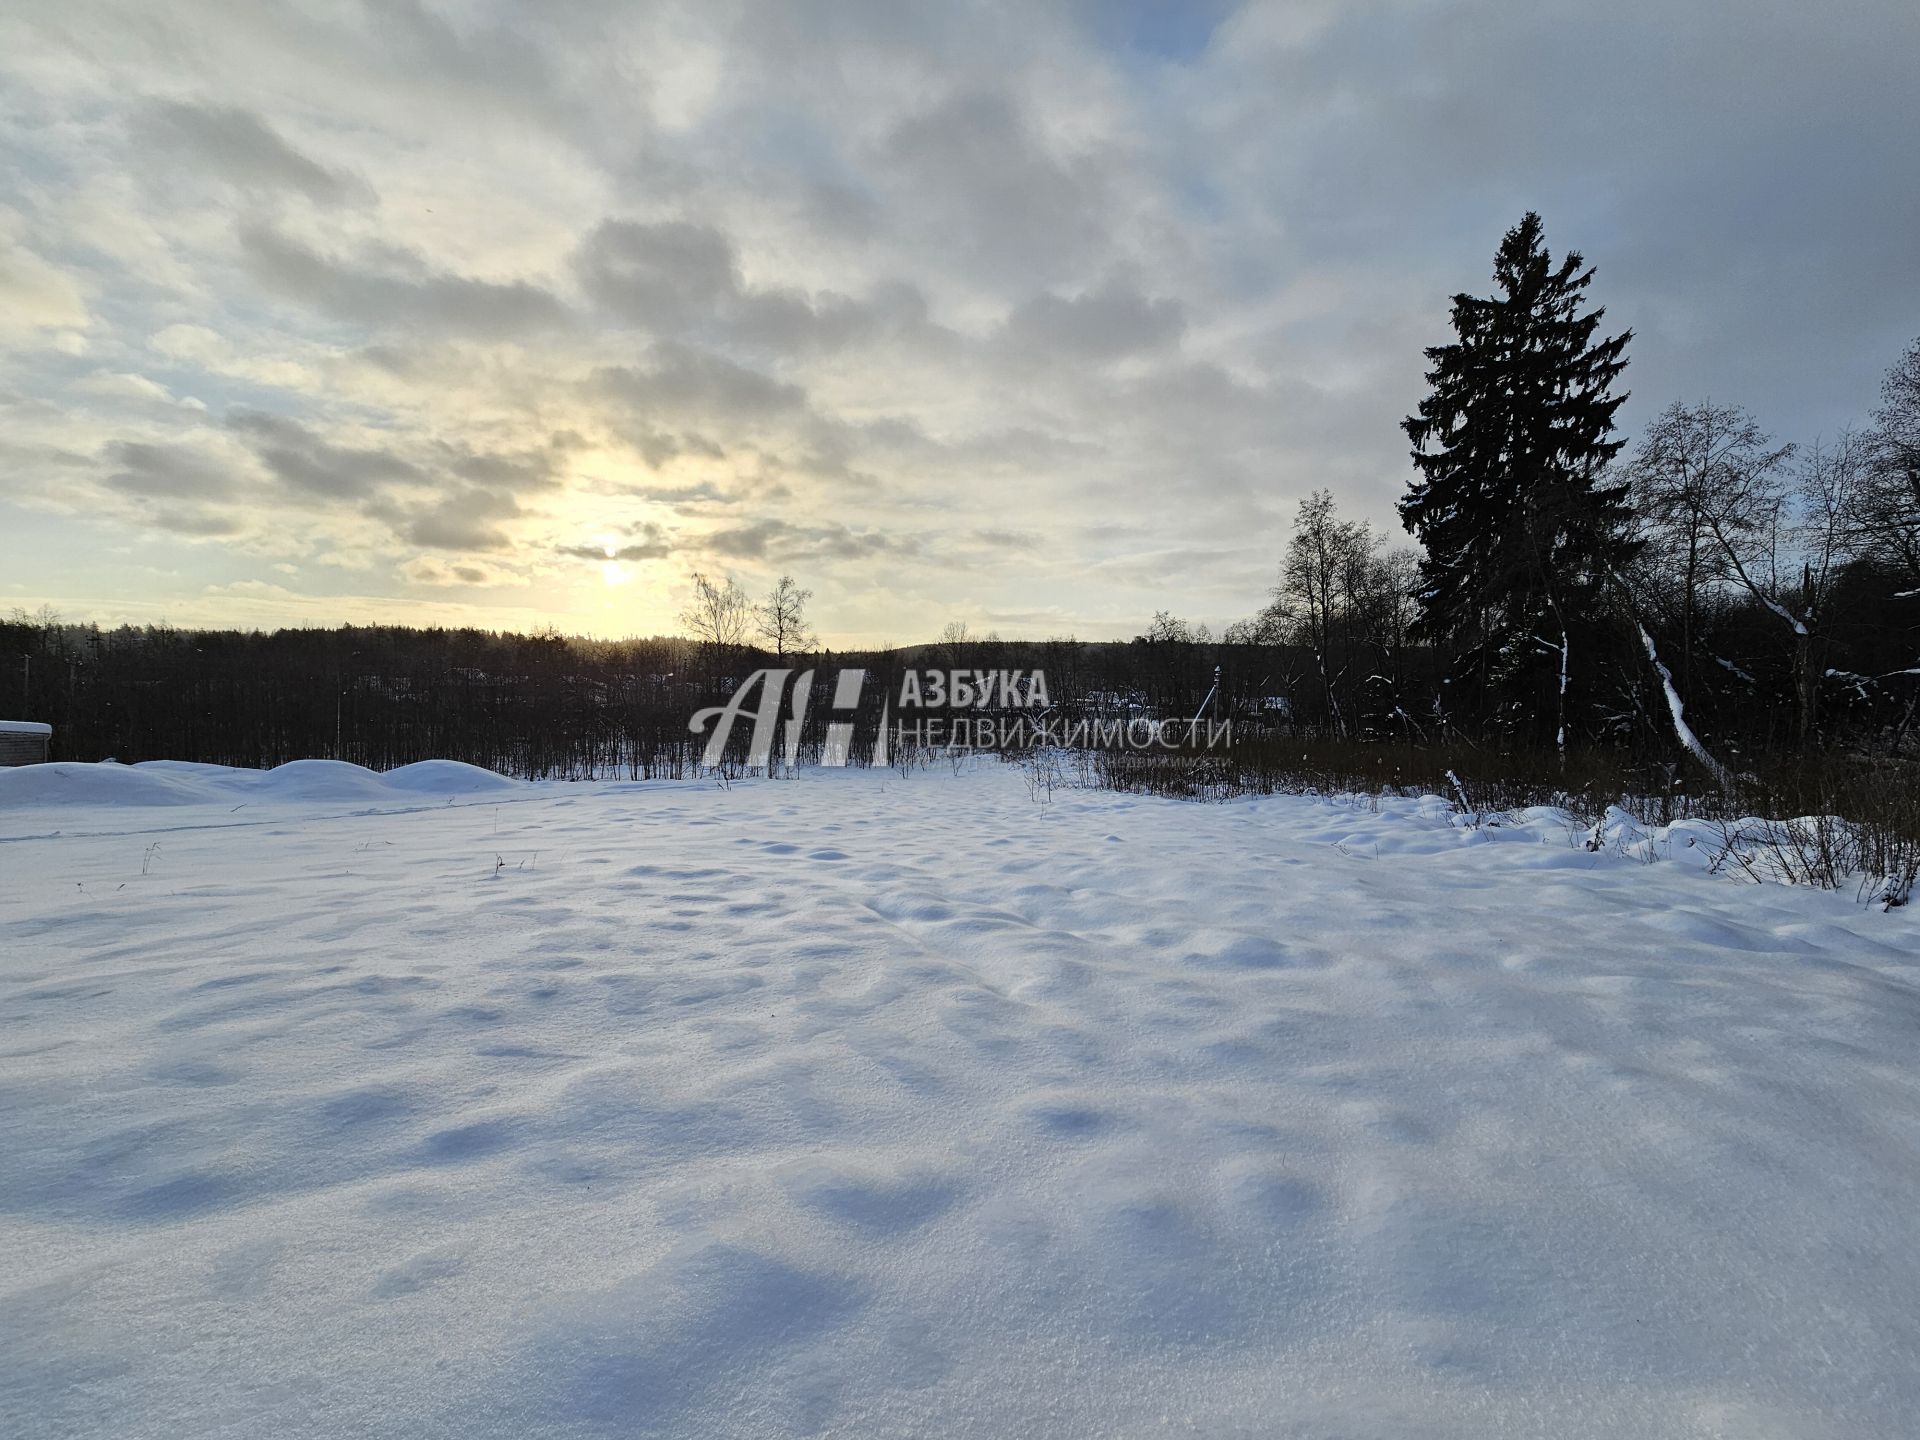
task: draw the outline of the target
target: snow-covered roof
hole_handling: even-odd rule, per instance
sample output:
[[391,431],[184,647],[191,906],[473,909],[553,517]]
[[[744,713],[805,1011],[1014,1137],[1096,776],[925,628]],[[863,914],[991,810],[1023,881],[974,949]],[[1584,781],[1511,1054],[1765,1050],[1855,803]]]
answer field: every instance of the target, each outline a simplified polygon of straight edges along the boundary
[[0,733],[21,734],[50,736],[53,728],[48,724],[37,722],[0,720]]

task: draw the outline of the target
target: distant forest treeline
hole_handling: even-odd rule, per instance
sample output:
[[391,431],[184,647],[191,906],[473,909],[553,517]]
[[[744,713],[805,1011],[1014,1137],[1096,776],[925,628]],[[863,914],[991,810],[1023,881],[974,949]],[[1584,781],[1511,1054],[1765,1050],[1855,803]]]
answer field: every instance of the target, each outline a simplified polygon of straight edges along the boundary
[[[1286,696],[1312,661],[1295,646],[1195,644],[1174,621],[1132,643],[1016,642],[970,637],[953,626],[945,642],[886,652],[819,650],[783,659],[754,645],[669,638],[615,641],[477,631],[354,626],[261,633],[78,625],[17,614],[0,629],[0,707],[53,724],[55,759],[136,761],[163,758],[267,768],[296,758],[331,757],[383,769],[427,758],[454,758],[526,778],[675,777],[693,773],[706,741],[688,730],[696,710],[724,703],[743,679],[762,666],[810,667],[822,672],[803,745],[816,754],[830,721],[831,672],[843,666],[868,669],[855,760],[865,760],[884,698],[898,695],[904,668],[1043,670],[1053,716],[1189,716],[1198,711],[1221,676],[1209,713],[1270,733],[1284,717],[1264,696]],[[744,754],[747,726],[740,726],[733,749]]]
[[[615,641],[478,631],[353,626],[268,633],[66,624],[51,614],[0,621],[0,714],[52,723],[55,759],[179,759],[262,768],[318,755],[384,769],[426,758],[454,758],[525,778],[677,778],[693,773],[706,740],[687,729],[696,710],[724,703],[740,680],[762,665],[806,666],[828,673],[841,666],[868,669],[856,761],[865,760],[883,696],[897,696],[904,668],[1043,670],[1055,718],[1208,715],[1232,721],[1237,745],[1351,737],[1357,743],[1499,747],[1503,736],[1473,739],[1436,719],[1434,697],[1444,691],[1444,651],[1407,635],[1408,603],[1389,588],[1374,605],[1339,603],[1310,643],[1281,638],[1216,637],[1161,613],[1132,642],[1014,641],[972,637],[953,626],[947,641],[895,651],[829,651],[779,658],[769,650],[668,637]],[[1690,716],[1714,747],[1755,764],[1794,746],[1792,706],[1755,704],[1753,697],[1791,684],[1771,613],[1730,596],[1711,613],[1716,644],[1746,673],[1696,690]],[[1863,563],[1835,588],[1857,619],[1822,634],[1822,656],[1849,669],[1894,669],[1920,612],[1916,598],[1891,599],[1886,577]],[[1876,750],[1897,752],[1912,735],[1912,696],[1831,677],[1821,723],[1824,735]],[[1616,731],[1617,748],[1643,759],[1675,754],[1663,698],[1642,657],[1620,654],[1621,671],[1645,675]],[[821,688],[809,717],[804,747],[816,754],[830,719]]]

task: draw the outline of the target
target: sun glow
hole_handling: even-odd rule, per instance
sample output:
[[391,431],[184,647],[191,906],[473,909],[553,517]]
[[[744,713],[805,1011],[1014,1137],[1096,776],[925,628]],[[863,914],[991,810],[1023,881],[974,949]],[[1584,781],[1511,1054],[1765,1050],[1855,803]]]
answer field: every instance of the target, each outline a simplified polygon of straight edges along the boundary
[[630,577],[628,570],[618,560],[617,537],[610,535],[602,535],[599,540],[605,558],[601,564],[601,578],[606,586],[613,587],[625,584]]

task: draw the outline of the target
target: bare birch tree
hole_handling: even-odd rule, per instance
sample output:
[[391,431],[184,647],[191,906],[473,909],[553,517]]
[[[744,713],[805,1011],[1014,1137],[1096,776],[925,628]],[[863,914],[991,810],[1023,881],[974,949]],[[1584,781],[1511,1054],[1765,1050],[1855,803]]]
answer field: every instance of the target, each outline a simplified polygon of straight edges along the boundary
[[811,650],[818,640],[811,630],[804,611],[814,592],[800,586],[791,576],[782,574],[769,592],[766,600],[756,608],[755,619],[758,632],[779,658]]
[[694,593],[681,614],[681,621],[693,639],[714,652],[723,653],[740,647],[746,642],[754,616],[754,607],[747,594],[731,576],[717,583],[702,572],[695,572],[691,578]]

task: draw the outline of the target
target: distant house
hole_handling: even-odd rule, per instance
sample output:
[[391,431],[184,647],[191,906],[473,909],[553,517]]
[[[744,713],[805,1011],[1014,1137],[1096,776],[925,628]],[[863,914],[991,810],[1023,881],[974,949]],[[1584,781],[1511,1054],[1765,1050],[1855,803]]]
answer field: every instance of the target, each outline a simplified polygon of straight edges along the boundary
[[49,758],[52,729],[50,725],[36,722],[0,720],[0,768],[47,762]]

